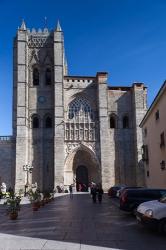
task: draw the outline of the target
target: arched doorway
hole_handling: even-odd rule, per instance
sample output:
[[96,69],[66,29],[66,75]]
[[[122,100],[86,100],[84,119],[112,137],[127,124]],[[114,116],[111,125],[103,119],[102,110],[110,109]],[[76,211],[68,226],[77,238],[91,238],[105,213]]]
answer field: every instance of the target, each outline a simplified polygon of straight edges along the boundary
[[[65,162],[64,177],[64,184],[66,187],[72,184],[76,187],[76,183],[77,179],[81,182],[87,183],[87,187],[88,189],[88,184],[92,182],[99,183],[101,182],[101,172],[99,163],[97,158],[95,154],[91,149],[86,146],[82,144],[81,144],[73,150],[67,157]],[[79,177],[83,175],[84,177]],[[83,178],[83,180],[81,179],[79,178]]]
[[88,190],[89,179],[88,178],[88,170],[86,166],[82,165],[81,165],[77,167],[76,172],[76,187],[77,191],[87,192]]

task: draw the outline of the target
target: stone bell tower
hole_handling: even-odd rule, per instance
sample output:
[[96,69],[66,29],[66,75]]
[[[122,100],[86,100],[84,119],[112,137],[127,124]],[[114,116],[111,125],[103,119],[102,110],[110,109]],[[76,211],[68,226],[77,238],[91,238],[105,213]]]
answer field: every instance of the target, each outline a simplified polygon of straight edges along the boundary
[[23,166],[28,160],[28,131],[29,133],[28,119],[28,63],[27,53],[28,49],[28,35],[25,23],[23,21],[21,26],[18,30],[14,42],[14,69],[13,76],[14,74],[13,95],[13,135],[15,136],[16,142],[15,149],[16,153],[15,162],[15,189],[18,190],[21,188],[24,188],[25,182],[25,175],[23,171]]
[[64,69],[64,40],[62,31],[59,22],[58,23],[57,28],[55,32],[54,33],[54,108],[54,125],[55,123],[54,130],[54,186],[55,188],[57,184],[64,183],[64,130],[64,95],[63,91]]
[[[65,69],[64,62],[64,55],[63,34],[59,23],[54,31],[50,31],[46,28],[43,30],[27,29],[24,20],[21,26],[18,30],[14,42],[14,87],[13,110],[13,134],[16,140],[16,144],[15,149],[16,153],[15,162],[15,190],[24,189],[26,185],[30,185],[36,183],[41,190],[51,190],[56,187],[57,183],[63,182],[63,168],[64,160],[63,149],[64,145],[63,110],[63,78]],[[33,167],[32,173],[27,173],[23,167],[25,164]]]

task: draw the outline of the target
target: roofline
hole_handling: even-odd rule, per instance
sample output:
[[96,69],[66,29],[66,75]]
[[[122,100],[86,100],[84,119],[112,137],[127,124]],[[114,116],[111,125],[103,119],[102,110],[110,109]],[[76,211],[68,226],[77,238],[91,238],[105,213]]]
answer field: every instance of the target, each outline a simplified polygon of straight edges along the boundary
[[123,91],[127,90],[131,90],[133,88],[130,86],[108,86],[108,90],[125,90]]
[[[123,90],[121,91],[125,90],[123,91],[127,90],[125,91],[130,90],[132,90],[134,86],[134,85],[130,86],[108,86],[108,89],[111,90]],[[145,86],[143,86],[144,91],[146,89],[148,88]],[[141,82],[141,84],[142,84],[142,83]]]
[[84,79],[94,79],[97,77],[93,76],[64,76],[64,79],[69,79],[67,78],[72,79],[81,79],[79,78]]
[[147,119],[151,113],[154,107],[157,103],[159,100],[159,99],[162,95],[166,89],[166,79],[160,88],[157,94],[149,108],[146,113],[144,117],[139,126],[142,127],[143,127],[144,124]]

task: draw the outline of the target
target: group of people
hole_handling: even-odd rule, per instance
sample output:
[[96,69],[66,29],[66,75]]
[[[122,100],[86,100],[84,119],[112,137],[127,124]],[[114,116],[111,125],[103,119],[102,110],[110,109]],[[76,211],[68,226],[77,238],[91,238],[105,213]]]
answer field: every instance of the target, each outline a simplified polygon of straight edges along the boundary
[[88,188],[88,185],[84,184],[85,183],[76,182],[76,188],[77,192],[87,192]]
[[[96,185],[95,183],[91,183],[90,188],[90,192],[92,199],[93,203],[96,203],[98,199],[99,204],[103,203],[102,202],[102,198],[104,191],[103,193],[102,185],[100,184]],[[73,196],[73,185],[72,184],[70,185],[69,186],[70,197],[72,200]]]
[[102,202],[102,197],[104,192],[103,191],[101,184],[95,185],[97,184],[92,184],[91,189],[91,195],[93,203],[96,203],[98,199],[99,204],[103,203]]

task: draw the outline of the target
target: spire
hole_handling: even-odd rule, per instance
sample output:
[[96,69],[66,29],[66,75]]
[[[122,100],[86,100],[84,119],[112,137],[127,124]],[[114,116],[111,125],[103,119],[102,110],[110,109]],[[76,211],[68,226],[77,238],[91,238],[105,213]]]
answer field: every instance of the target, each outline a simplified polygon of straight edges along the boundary
[[62,31],[59,20],[58,20],[57,24],[56,31],[61,32]]
[[48,27],[47,22],[47,17],[46,16],[44,17],[45,23],[45,27],[43,28],[47,29],[47,25]]
[[22,24],[21,25],[20,30],[25,31],[26,31],[26,26],[24,20],[22,20]]

